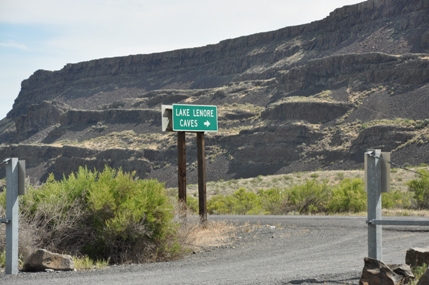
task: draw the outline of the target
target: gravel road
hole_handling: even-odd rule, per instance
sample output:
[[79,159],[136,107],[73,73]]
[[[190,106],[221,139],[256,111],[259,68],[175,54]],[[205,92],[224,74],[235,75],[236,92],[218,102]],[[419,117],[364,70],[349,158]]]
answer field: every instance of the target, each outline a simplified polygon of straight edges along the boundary
[[[39,273],[20,273],[15,276],[0,274],[0,284],[40,285],[51,284],[115,284],[119,285],[136,284],[205,284],[209,285],[240,284],[297,284],[301,285],[314,284],[358,284],[364,262],[363,258],[367,256],[367,226],[364,217],[314,216],[209,216],[210,220],[227,220],[237,225],[239,229],[232,244],[218,247],[206,248],[177,261],[137,265],[111,266],[104,270],[69,272]],[[405,252],[411,247],[429,247],[429,227],[383,226],[383,260],[387,263],[405,263]],[[247,226],[242,226],[247,221]]]

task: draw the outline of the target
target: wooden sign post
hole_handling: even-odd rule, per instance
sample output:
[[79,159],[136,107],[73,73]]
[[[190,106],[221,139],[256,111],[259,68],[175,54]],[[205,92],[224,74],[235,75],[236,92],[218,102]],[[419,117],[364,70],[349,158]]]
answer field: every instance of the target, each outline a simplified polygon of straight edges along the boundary
[[198,184],[199,206],[199,212],[201,223],[206,223],[207,219],[206,184],[206,179],[205,150],[204,133],[198,131],[197,136],[197,153],[198,159],[197,157],[198,165]]
[[186,218],[186,151],[185,132],[177,132],[178,154],[178,194],[179,210],[179,214],[182,219]]
[[172,131],[177,132],[178,156],[178,193],[180,217],[186,219],[186,207],[181,208],[186,205],[186,149],[185,132],[193,132],[197,133],[197,150],[198,172],[199,213],[201,223],[206,223],[207,219],[206,175],[205,150],[205,145],[204,132],[218,132],[218,119],[216,106],[177,104],[173,104],[172,106],[162,105],[161,109],[162,117],[162,131]]

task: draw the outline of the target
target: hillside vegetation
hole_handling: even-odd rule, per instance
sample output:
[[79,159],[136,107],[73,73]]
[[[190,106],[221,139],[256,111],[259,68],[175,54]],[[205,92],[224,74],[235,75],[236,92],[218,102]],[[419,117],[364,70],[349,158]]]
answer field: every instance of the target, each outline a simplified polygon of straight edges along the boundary
[[[213,182],[207,184],[208,210],[211,214],[338,214],[356,214],[365,215],[367,199],[363,178],[364,170],[354,170],[352,171],[324,171],[291,173],[286,175],[264,176],[259,176],[255,178]],[[419,167],[407,168],[391,168],[390,179],[391,186],[389,193],[383,193],[382,202],[384,213],[388,215],[428,215],[429,203],[425,197],[429,197],[429,169],[425,164]],[[198,211],[198,185],[189,185],[187,202],[192,209]],[[168,188],[169,195],[174,196],[177,190],[173,188]]]

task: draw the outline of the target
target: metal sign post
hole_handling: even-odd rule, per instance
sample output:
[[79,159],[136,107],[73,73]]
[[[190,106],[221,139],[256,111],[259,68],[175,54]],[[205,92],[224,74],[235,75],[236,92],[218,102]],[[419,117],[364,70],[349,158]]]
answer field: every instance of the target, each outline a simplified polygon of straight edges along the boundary
[[[367,194],[368,220],[381,220],[382,216],[381,209],[382,209],[381,196],[381,158],[380,160],[381,150],[369,150],[365,156],[365,182]],[[382,226],[378,225],[368,224],[368,257],[379,260],[382,260]]]
[[401,225],[408,226],[429,226],[429,220],[392,219],[382,220],[382,209],[381,196],[382,192],[390,192],[390,164],[393,164],[390,159],[390,152],[381,152],[381,150],[376,149],[365,152],[364,160],[365,168],[365,185],[367,193],[368,217],[367,223],[368,225],[368,257],[380,260],[382,259],[382,225],[386,225],[397,226]]

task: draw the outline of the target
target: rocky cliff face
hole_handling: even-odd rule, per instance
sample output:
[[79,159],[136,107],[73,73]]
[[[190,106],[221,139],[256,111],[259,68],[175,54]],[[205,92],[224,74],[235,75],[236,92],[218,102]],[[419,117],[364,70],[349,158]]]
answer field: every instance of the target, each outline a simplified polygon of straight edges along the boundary
[[[61,70],[53,72],[40,70],[24,81],[13,108],[0,124],[0,155],[17,156],[28,161],[30,177],[43,181],[49,171],[60,177],[84,165],[101,169],[105,164],[137,172],[139,176],[156,178],[175,186],[177,161],[175,133],[161,133],[160,105],[178,103],[218,105],[219,114],[219,133],[206,135],[208,180],[233,178],[316,169],[362,168],[364,149],[376,147],[393,152],[392,157],[399,163],[421,164],[428,161],[429,121],[427,109],[429,105],[429,0],[371,0],[337,9],[325,19],[308,24],[223,41],[215,45],[154,54],[102,59],[67,65]],[[188,134],[188,182],[195,181],[195,135]]]

